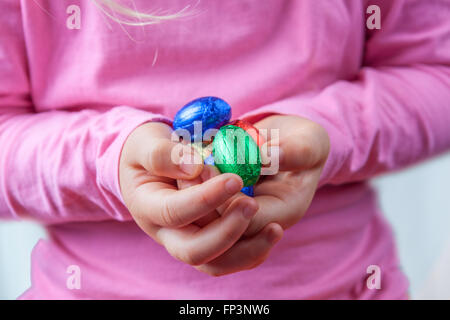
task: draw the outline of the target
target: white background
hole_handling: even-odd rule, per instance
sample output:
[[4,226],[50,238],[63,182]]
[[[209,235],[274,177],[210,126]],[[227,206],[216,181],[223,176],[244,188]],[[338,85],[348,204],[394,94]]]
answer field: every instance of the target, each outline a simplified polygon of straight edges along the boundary
[[[395,231],[402,264],[404,269],[410,280],[412,298],[427,298],[450,299],[450,252],[450,235],[448,231],[450,226],[450,154],[401,172],[389,175],[374,180],[374,185],[379,189],[381,205],[386,215],[393,225]],[[46,236],[44,231],[37,225],[28,222],[12,223],[0,222],[0,299],[14,299],[24,291],[30,285],[30,253],[38,238]]]

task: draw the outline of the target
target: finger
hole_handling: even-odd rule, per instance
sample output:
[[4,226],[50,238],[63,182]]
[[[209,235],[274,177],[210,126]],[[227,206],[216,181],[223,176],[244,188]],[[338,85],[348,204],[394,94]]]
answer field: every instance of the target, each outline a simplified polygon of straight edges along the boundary
[[168,177],[174,179],[192,179],[198,176],[201,172],[203,168],[203,164],[201,160],[201,156],[193,149],[188,145],[174,142],[163,138],[158,139],[154,139],[145,152],[141,152],[140,162],[145,169],[152,175]]
[[242,201],[240,200],[242,199],[246,199],[248,200],[246,201],[253,202],[255,206],[257,205],[256,201],[251,197],[248,197],[248,196],[241,192],[239,192],[227,200],[221,205],[216,208],[216,211],[218,215],[223,215],[225,211],[226,212],[228,208],[234,204],[234,202]]
[[213,221],[221,217],[219,216],[222,216],[215,211],[213,211],[193,222],[196,226],[203,227],[209,224]]
[[167,189],[167,184],[163,184],[155,182],[143,184],[136,189],[129,208],[135,218],[142,220],[142,223],[155,224],[162,226],[175,228],[187,225],[207,214],[215,209],[231,197],[240,191],[243,183],[241,178],[238,175],[227,173],[215,177],[201,184],[195,185],[183,190]]
[[[204,182],[218,175],[220,175],[220,171],[214,166],[206,165],[203,170],[200,176],[192,180],[177,180],[179,190],[180,189],[185,189],[191,186],[199,184]],[[214,210],[209,214],[200,218],[196,222],[195,220],[196,225],[200,226],[204,226],[208,224],[212,221],[221,216],[234,200],[244,195],[238,193],[233,196],[227,200],[221,205]]]
[[[292,171],[313,168],[322,164],[326,160],[329,150],[329,140],[328,135],[324,129],[316,123],[299,117],[273,116],[260,121],[256,126],[260,128],[271,128],[268,131],[268,141],[267,146],[278,146],[279,169],[282,171]],[[261,156],[265,161],[265,154]],[[274,157],[272,154],[269,159]]]
[[201,177],[203,174],[204,169],[201,174],[198,176],[190,180],[181,179],[177,179],[177,186],[179,190],[182,190],[190,187],[196,185],[200,184],[204,181],[203,180]]
[[258,208],[251,202],[244,199],[242,201],[234,203],[223,216],[204,227],[193,231],[192,225],[188,226],[190,233],[186,233],[184,229],[161,228],[157,233],[157,238],[173,256],[180,260],[192,265],[198,265],[203,264],[217,257],[230,248],[241,237]]
[[[214,166],[206,165],[203,170],[201,174],[196,178],[192,180],[177,180],[179,190],[180,189],[185,189],[191,186],[199,184],[204,182],[220,174],[220,171]],[[203,227],[220,217],[220,216],[231,203],[234,200],[239,196],[239,193],[229,199],[223,204],[216,209],[198,219],[194,222],[198,227]]]
[[190,180],[178,179],[177,182],[178,189],[182,190],[195,185],[200,184],[216,176],[220,175],[219,171],[216,167],[208,165],[205,165],[200,175],[195,178]]
[[198,154],[188,146],[184,145],[176,140],[172,137],[173,131],[171,127],[163,123],[151,122],[140,126],[132,133],[127,141],[125,154],[128,155],[128,164],[135,167],[145,168],[151,175],[161,177],[189,179],[196,177],[201,171],[203,164]]
[[273,196],[259,196],[254,198],[258,204],[259,208],[257,213],[251,222],[244,234],[245,237],[251,237],[258,233],[267,225],[272,222],[276,223],[280,225],[285,229],[287,228],[287,225],[291,223],[293,219],[292,216],[294,216],[294,212],[289,210],[289,212],[286,211],[286,203],[278,198]]
[[[194,223],[199,226],[204,226],[208,224],[222,215],[233,203],[241,198],[248,197],[242,193],[238,193],[233,196],[227,200],[221,205],[207,215],[202,217]],[[204,168],[200,176],[192,180],[177,180],[179,190],[180,189],[185,189],[191,186],[199,184],[212,178],[220,174],[219,169],[218,171],[217,167],[206,165]],[[251,197],[249,201],[254,201]]]
[[321,159],[319,155],[315,150],[313,146],[311,141],[307,140],[303,137],[296,135],[289,136],[280,138],[278,160],[279,158],[279,167],[280,171],[296,171],[304,169],[308,169],[313,167],[317,165]]
[[255,199],[259,205],[259,209],[257,215],[253,219],[248,229],[245,233],[245,236],[251,236],[258,232],[270,222],[275,222],[281,225],[285,230],[296,223],[302,218],[309,207],[314,195],[316,187],[316,176],[320,173],[316,170],[299,173],[285,172],[279,174],[280,178],[266,181],[255,187]]
[[205,264],[195,267],[199,270],[213,276],[219,276],[249,269],[255,268],[266,260],[271,250],[274,246],[283,236],[283,230],[279,224],[272,223],[268,225],[255,236],[251,238],[242,240],[236,243],[233,247],[217,258]]
[[[230,198],[221,205],[217,207],[215,211],[216,211],[217,215],[215,216],[217,217],[223,214],[227,209],[227,208],[231,206],[233,202],[237,201],[241,198],[247,198],[249,197],[241,192],[236,194]],[[201,177],[201,178],[203,182],[208,180],[220,174],[220,172],[217,167],[208,165],[204,167],[204,172],[202,172]],[[192,183],[190,181],[186,181],[182,183],[186,185],[185,186],[189,185]],[[248,201],[254,201],[251,197]],[[253,205],[257,205],[256,203]]]
[[[219,175],[220,173],[217,168],[207,165],[203,169],[202,173],[196,178],[192,180],[177,180],[178,188],[181,190],[204,182],[215,176]],[[196,220],[194,224],[200,227],[205,226],[221,216],[214,210],[209,213]]]

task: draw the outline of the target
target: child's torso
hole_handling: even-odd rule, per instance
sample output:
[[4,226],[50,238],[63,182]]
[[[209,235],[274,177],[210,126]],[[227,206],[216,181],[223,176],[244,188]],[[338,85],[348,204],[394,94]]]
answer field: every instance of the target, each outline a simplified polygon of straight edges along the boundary
[[[364,10],[362,1],[240,0],[218,1],[162,0],[145,1],[135,0],[137,9],[147,12],[158,9],[172,13],[196,3],[193,16],[146,27],[121,26],[103,15],[90,0],[57,1],[23,1],[23,18],[33,102],[37,112],[59,109],[109,108],[119,105],[130,105],[172,117],[180,106],[196,97],[210,95],[222,97],[232,105],[235,118],[250,110],[296,94],[313,95],[333,82],[353,79],[361,68],[364,44]],[[256,269],[221,278],[211,278],[173,259],[132,223],[106,222],[59,225],[49,228],[52,241],[41,242],[33,252],[33,288],[22,297],[29,298],[328,298],[373,296],[381,292],[366,291],[367,266],[379,263],[384,273],[384,297],[400,297],[405,291],[406,283],[398,269],[390,230],[377,212],[374,196],[364,185],[355,185],[344,191],[345,187],[324,191],[315,200],[307,217],[287,232],[284,239],[277,245],[268,261]],[[72,290],[66,287],[67,269],[71,265],[80,266],[81,290]],[[67,7],[74,4],[80,7],[80,29],[67,29]]]
[[[247,111],[299,93],[315,93],[337,80],[354,78],[361,66],[364,42],[364,11],[362,2],[328,1],[267,0],[263,2],[256,0],[205,1],[177,0],[135,1],[137,9],[147,12],[152,11],[173,13],[193,4],[197,4],[186,11],[193,15],[146,27],[120,25],[108,18],[89,0],[62,1],[39,1],[22,1],[25,14],[23,22],[30,70],[33,101],[37,110],[90,108],[129,105],[172,116],[185,103],[199,96],[216,95],[230,102],[236,117]],[[66,13],[67,6],[74,4],[80,7],[80,29],[68,29],[67,22],[74,15]]]

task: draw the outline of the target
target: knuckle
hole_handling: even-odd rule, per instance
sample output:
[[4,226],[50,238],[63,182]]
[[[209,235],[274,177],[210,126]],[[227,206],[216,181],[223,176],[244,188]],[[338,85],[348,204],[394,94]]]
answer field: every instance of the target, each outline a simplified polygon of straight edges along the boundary
[[192,266],[198,266],[204,263],[204,262],[201,256],[197,250],[193,249],[186,249],[180,257],[180,260]]
[[296,224],[304,215],[307,209],[306,205],[300,203],[296,209],[297,210],[293,210],[287,213],[285,217],[282,222],[280,220],[280,225],[285,226],[292,226]]
[[263,255],[265,256],[261,256],[255,259],[253,263],[246,268],[246,270],[250,270],[255,268],[261,265],[267,259],[268,255]]
[[202,264],[204,265],[195,266],[193,267],[197,270],[209,276],[216,277],[221,276],[215,267],[208,264]]
[[293,216],[298,220],[305,214],[309,207],[309,204],[305,202],[302,202],[299,207],[299,209]]
[[150,148],[147,159],[148,159],[148,164],[149,170],[153,172],[155,174],[159,174],[163,173],[165,165],[165,162],[162,156],[164,153],[165,146],[162,142],[158,142],[153,145]]
[[249,255],[249,259],[250,263],[248,263],[245,269],[248,270],[253,269],[257,267],[267,260],[268,257],[272,246],[271,244],[267,244],[258,252],[250,252]]
[[214,264],[208,264],[205,264],[198,266],[195,267],[197,270],[209,276],[214,277],[220,277],[234,272],[228,268],[224,268],[220,266],[218,266]]
[[146,224],[150,223],[150,218],[146,210],[143,210],[142,206],[139,200],[141,190],[139,188],[130,193],[126,200],[124,199],[126,207],[135,220],[139,220],[141,223]]
[[330,139],[327,131],[320,124],[313,122],[311,124],[311,131],[314,132],[313,137],[315,138],[313,143],[312,141],[311,146],[311,151],[315,151],[315,155],[318,160],[325,160],[327,157],[329,153],[330,149]]
[[313,160],[313,150],[312,146],[308,143],[304,143],[299,149],[299,154],[296,156],[299,156],[300,159],[304,158],[306,163],[311,163]]
[[161,219],[164,225],[168,227],[178,227],[182,225],[182,221],[177,212],[173,207],[173,202],[166,200],[164,202],[163,209],[161,213]]
[[306,213],[310,206],[313,198],[314,194],[309,194],[303,199],[298,204],[298,208],[296,213],[295,216],[298,216],[300,219]]
[[214,206],[214,199],[207,194],[207,193],[202,192],[198,194],[199,199],[198,200],[201,206],[207,209],[215,207]]
[[227,273],[222,270],[217,269],[215,268],[211,268],[213,269],[208,269],[204,272],[207,274],[212,277],[220,277],[226,275]]
[[126,207],[131,214],[133,214],[137,213],[138,205],[137,192],[138,194],[139,189],[134,189],[136,190],[132,190],[132,191],[122,195],[123,199],[124,199],[124,203]]
[[229,243],[233,242],[237,240],[241,234],[240,230],[238,231],[234,230],[236,229],[229,229],[225,230],[223,234],[223,242],[225,243]]
[[264,226],[261,222],[257,221],[253,221],[248,227],[244,234],[245,236],[250,237],[256,235]]

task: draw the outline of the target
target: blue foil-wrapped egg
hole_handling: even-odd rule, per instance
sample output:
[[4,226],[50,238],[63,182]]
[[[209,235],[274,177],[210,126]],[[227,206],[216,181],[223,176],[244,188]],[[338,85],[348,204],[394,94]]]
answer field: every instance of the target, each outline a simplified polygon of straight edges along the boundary
[[204,163],[204,164],[209,165],[215,166],[213,165],[215,165],[213,156],[212,155],[211,153],[209,156],[205,158]]
[[[231,118],[231,108],[229,104],[220,98],[214,97],[203,97],[194,100],[188,103],[178,111],[174,118],[173,125],[174,130],[181,129],[187,130],[191,136],[191,141],[202,141],[203,134],[209,129],[218,129],[222,126],[228,123]],[[201,123],[201,137],[199,132],[194,132],[194,122],[197,122]]]
[[254,186],[248,186],[241,189],[242,194],[243,193],[250,197],[254,197]]

